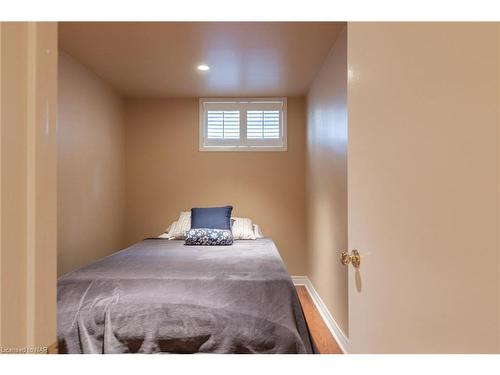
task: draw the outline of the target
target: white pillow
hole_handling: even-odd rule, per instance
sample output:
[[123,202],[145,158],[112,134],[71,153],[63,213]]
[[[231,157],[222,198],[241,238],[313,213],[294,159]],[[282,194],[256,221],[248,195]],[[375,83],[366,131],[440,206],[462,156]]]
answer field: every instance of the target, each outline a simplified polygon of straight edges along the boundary
[[[231,217],[233,238],[236,240],[264,238],[259,225],[252,223],[251,219],[245,218]],[[173,222],[166,230],[165,233],[161,234],[158,238],[175,239],[185,239],[186,234],[191,228],[191,211],[180,212],[178,220]]]
[[256,238],[251,219],[247,218],[232,217],[232,226],[231,228],[234,240],[255,240]]
[[264,238],[264,236],[259,225],[255,224],[253,224],[253,228],[255,236],[255,238]]
[[171,226],[167,236],[168,239],[185,239],[187,233],[191,228],[191,212],[181,212],[177,221],[173,222]]
[[160,238],[164,238],[168,239],[169,237],[168,238],[168,233],[170,230],[170,228],[176,223],[174,220],[174,222],[170,224],[164,232],[159,236],[157,237]]
[[166,232],[162,233],[159,237],[158,235],[158,238],[166,239],[169,239],[169,235],[168,232]]

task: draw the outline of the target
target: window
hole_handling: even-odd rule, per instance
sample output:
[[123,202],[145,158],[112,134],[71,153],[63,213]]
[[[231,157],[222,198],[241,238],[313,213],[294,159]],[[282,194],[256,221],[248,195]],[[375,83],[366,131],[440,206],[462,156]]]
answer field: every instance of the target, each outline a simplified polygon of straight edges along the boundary
[[286,98],[258,99],[211,99],[201,98],[200,103],[200,151],[286,151]]

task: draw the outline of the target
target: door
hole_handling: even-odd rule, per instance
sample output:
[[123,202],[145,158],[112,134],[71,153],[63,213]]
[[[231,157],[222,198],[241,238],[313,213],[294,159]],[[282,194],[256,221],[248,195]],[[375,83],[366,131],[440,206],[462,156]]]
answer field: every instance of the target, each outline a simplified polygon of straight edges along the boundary
[[359,269],[348,266],[349,333],[350,351],[354,353],[479,353],[498,352],[499,252],[498,234],[499,185],[498,105],[499,33],[497,24],[459,23],[350,23],[348,27],[348,105],[349,127],[348,154],[348,248],[360,250],[361,262]]

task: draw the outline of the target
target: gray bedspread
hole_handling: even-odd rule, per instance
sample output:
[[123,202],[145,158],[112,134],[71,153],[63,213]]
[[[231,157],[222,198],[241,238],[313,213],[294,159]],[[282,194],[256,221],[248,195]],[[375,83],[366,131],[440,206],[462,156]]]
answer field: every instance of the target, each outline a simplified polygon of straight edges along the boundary
[[90,265],[62,276],[58,281],[58,335],[59,351],[69,353],[266,353],[311,353],[312,349],[307,328],[295,289],[272,239],[265,239],[237,241],[231,246],[184,246],[183,241],[172,241],[161,239],[148,239]]

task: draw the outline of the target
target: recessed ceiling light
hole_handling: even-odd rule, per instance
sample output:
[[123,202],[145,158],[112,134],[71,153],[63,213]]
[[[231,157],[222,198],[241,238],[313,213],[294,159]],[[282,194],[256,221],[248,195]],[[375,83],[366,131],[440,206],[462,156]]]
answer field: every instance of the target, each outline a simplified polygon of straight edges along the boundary
[[197,68],[198,70],[202,71],[206,71],[210,70],[210,67],[208,65],[200,64],[202,65],[198,65]]

